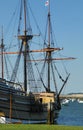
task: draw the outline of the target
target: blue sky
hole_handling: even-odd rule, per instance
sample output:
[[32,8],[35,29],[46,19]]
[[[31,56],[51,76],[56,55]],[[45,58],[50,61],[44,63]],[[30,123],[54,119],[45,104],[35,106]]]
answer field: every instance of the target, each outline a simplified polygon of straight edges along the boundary
[[[68,61],[67,64],[67,68],[71,74],[70,78],[68,82],[65,90],[67,93],[70,92],[83,92],[83,53],[82,55],[83,51],[83,0],[50,0],[51,2],[51,11],[52,11],[51,15],[53,22],[53,26],[55,33],[56,39],[59,46],[64,48],[63,53],[63,55],[70,57],[76,57],[77,59],[73,61]],[[5,30],[16,7],[19,0],[0,0],[0,31],[1,33],[1,28],[3,24],[4,30]],[[36,18],[37,19],[38,17],[38,24],[39,22],[41,26],[43,25],[42,31],[43,30],[45,25],[46,20],[45,18],[47,14],[47,7],[44,6],[46,0],[29,0],[30,4]]]

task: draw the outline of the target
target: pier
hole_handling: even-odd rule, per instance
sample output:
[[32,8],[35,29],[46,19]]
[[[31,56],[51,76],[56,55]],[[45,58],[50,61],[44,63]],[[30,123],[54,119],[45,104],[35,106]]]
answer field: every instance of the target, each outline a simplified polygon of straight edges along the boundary
[[63,94],[65,95],[60,95],[60,98],[63,99],[83,99],[83,94]]

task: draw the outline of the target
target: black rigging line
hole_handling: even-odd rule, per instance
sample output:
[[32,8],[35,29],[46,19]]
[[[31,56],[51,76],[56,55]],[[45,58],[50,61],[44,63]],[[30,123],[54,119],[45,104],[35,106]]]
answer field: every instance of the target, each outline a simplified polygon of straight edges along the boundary
[[66,78],[58,94],[58,97],[60,95],[64,87],[67,82],[70,75],[70,73],[69,73]]
[[[5,36],[6,38],[10,30],[10,28],[13,22],[15,23],[12,25],[14,25],[13,28],[13,32],[10,34],[13,35],[14,34],[15,26],[16,20],[19,18],[16,16],[16,12],[19,12],[16,10],[20,9],[18,8],[18,4],[17,4],[15,9],[12,15],[8,25],[5,32]],[[11,46],[12,42],[13,39],[12,39],[9,44],[9,48]],[[20,0],[19,0],[19,4],[20,2]],[[15,17],[16,17],[16,18],[15,19]],[[8,35],[8,37],[9,37],[9,36]],[[14,20],[15,20],[15,21],[14,21]]]
[[57,86],[55,76],[53,66],[52,62],[51,61],[51,65],[53,77],[55,87],[56,95],[58,94]]
[[[10,60],[8,55],[6,55],[5,60],[6,62],[5,63],[7,71],[6,69],[6,74],[9,81],[10,79],[9,71],[11,71],[7,69],[9,68],[11,68],[12,71],[13,67],[11,63],[11,60]],[[10,65],[10,67],[8,66]],[[9,62],[9,65],[8,64]]]
[[22,10],[23,10],[22,6],[23,8],[22,4],[22,0],[21,0],[20,13],[19,19],[18,30],[18,36],[20,33],[20,28],[22,17]]
[[43,78],[44,69],[46,64],[47,54],[46,52],[46,54],[43,66],[42,65],[41,73],[40,73]]
[[53,35],[52,24],[50,22],[51,34],[51,43],[54,48],[54,44]]
[[[65,65],[63,61],[61,59],[61,62],[67,75],[68,75],[68,73]],[[57,40],[56,41],[55,34],[53,33],[53,29],[52,32],[53,36],[54,35],[56,46],[57,47],[58,47]],[[61,55],[60,50],[58,53],[61,58]]]
[[11,80],[9,81],[15,82],[15,81],[17,74],[18,69],[20,61],[21,55],[23,44],[22,42],[21,47],[19,53],[17,57],[17,59],[14,67],[13,72],[11,76]]
[[[37,92],[38,91],[37,88],[38,88],[36,82],[33,69],[32,63],[30,62],[31,58],[30,57],[30,53],[28,51],[27,56],[27,60],[29,60],[29,62],[27,62],[27,66],[28,74],[28,83],[31,90],[34,89],[33,92]],[[27,50],[29,50],[29,46],[27,44]]]
[[42,83],[46,91],[48,91],[48,90],[44,83],[41,75],[37,66],[37,63],[35,63],[39,76]]
[[[38,73],[40,79],[43,86],[46,91],[48,91],[48,90],[43,81],[42,77],[43,77],[39,71],[38,66],[36,65],[38,65],[34,59],[33,55],[32,57],[33,59]],[[45,60],[43,68],[45,66],[45,62],[46,62]],[[43,72],[43,71],[42,70],[42,72]]]
[[[22,19],[22,15],[23,5],[22,0],[21,1],[20,12],[18,25],[18,30],[17,34],[19,37],[20,33],[21,23]],[[20,50],[20,40],[18,38],[18,47]]]
[[[13,13],[8,25],[7,28],[5,32],[5,36],[7,36],[8,33],[11,26],[13,20],[16,14],[16,10],[18,9],[18,3],[15,10]],[[7,33],[7,34],[6,35],[6,33]]]
[[45,44],[48,48],[48,43],[47,45],[46,40],[47,29],[48,21],[48,16],[47,19],[45,32],[44,44],[45,47]]
[[[30,36],[32,34],[32,30],[30,22],[30,17],[29,19],[30,14],[29,16],[29,10],[27,6],[27,5],[26,3],[27,12],[27,16],[28,20],[27,23],[28,21],[27,26],[27,31]],[[29,5],[29,4],[28,3],[28,5]]]
[[5,63],[6,71],[7,79],[10,79],[8,68],[6,57],[4,56]]
[[58,70],[55,64],[54,63],[54,67],[57,72],[57,73],[59,77],[62,81],[63,83],[64,81],[64,80],[58,71]]
[[35,23],[39,32],[39,35],[41,35],[41,38],[44,39],[44,37],[40,29],[36,19],[34,15],[29,2],[28,3],[29,7],[32,15]]

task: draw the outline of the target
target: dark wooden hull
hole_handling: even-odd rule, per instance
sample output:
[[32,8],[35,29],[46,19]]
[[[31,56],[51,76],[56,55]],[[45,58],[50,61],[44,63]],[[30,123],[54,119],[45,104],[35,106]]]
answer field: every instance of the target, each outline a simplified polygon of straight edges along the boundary
[[[4,113],[4,115],[6,118],[15,119],[21,120],[32,121],[40,121],[47,120],[48,118],[48,105],[47,103],[43,104],[38,100],[35,100],[35,98],[33,94],[30,94],[26,96],[25,95],[22,91],[17,91],[13,89],[11,89],[6,86],[4,86],[0,85],[0,112]],[[53,118],[56,118],[57,112],[59,110],[53,110]]]

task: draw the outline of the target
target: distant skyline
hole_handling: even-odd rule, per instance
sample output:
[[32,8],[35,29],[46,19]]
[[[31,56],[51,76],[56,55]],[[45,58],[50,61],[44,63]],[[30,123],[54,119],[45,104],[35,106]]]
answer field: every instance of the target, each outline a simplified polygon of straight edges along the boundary
[[[70,57],[74,57],[78,59],[71,61],[69,61],[67,63],[67,68],[71,75],[64,91],[64,92],[68,93],[73,92],[73,93],[83,92],[83,53],[82,55],[83,51],[83,0],[50,0],[51,2],[51,11],[52,9],[51,17],[53,20],[53,29],[54,29],[57,42],[58,46],[62,47],[64,48],[63,53],[63,55]],[[4,29],[5,31],[7,27],[11,17],[19,1],[20,0],[0,0],[0,40],[1,38],[1,29],[3,25]],[[46,19],[45,18],[47,14],[47,9],[45,6],[45,4],[46,0],[28,0],[35,15],[36,19],[38,18],[38,21],[42,27],[43,24],[43,28],[46,24]]]

